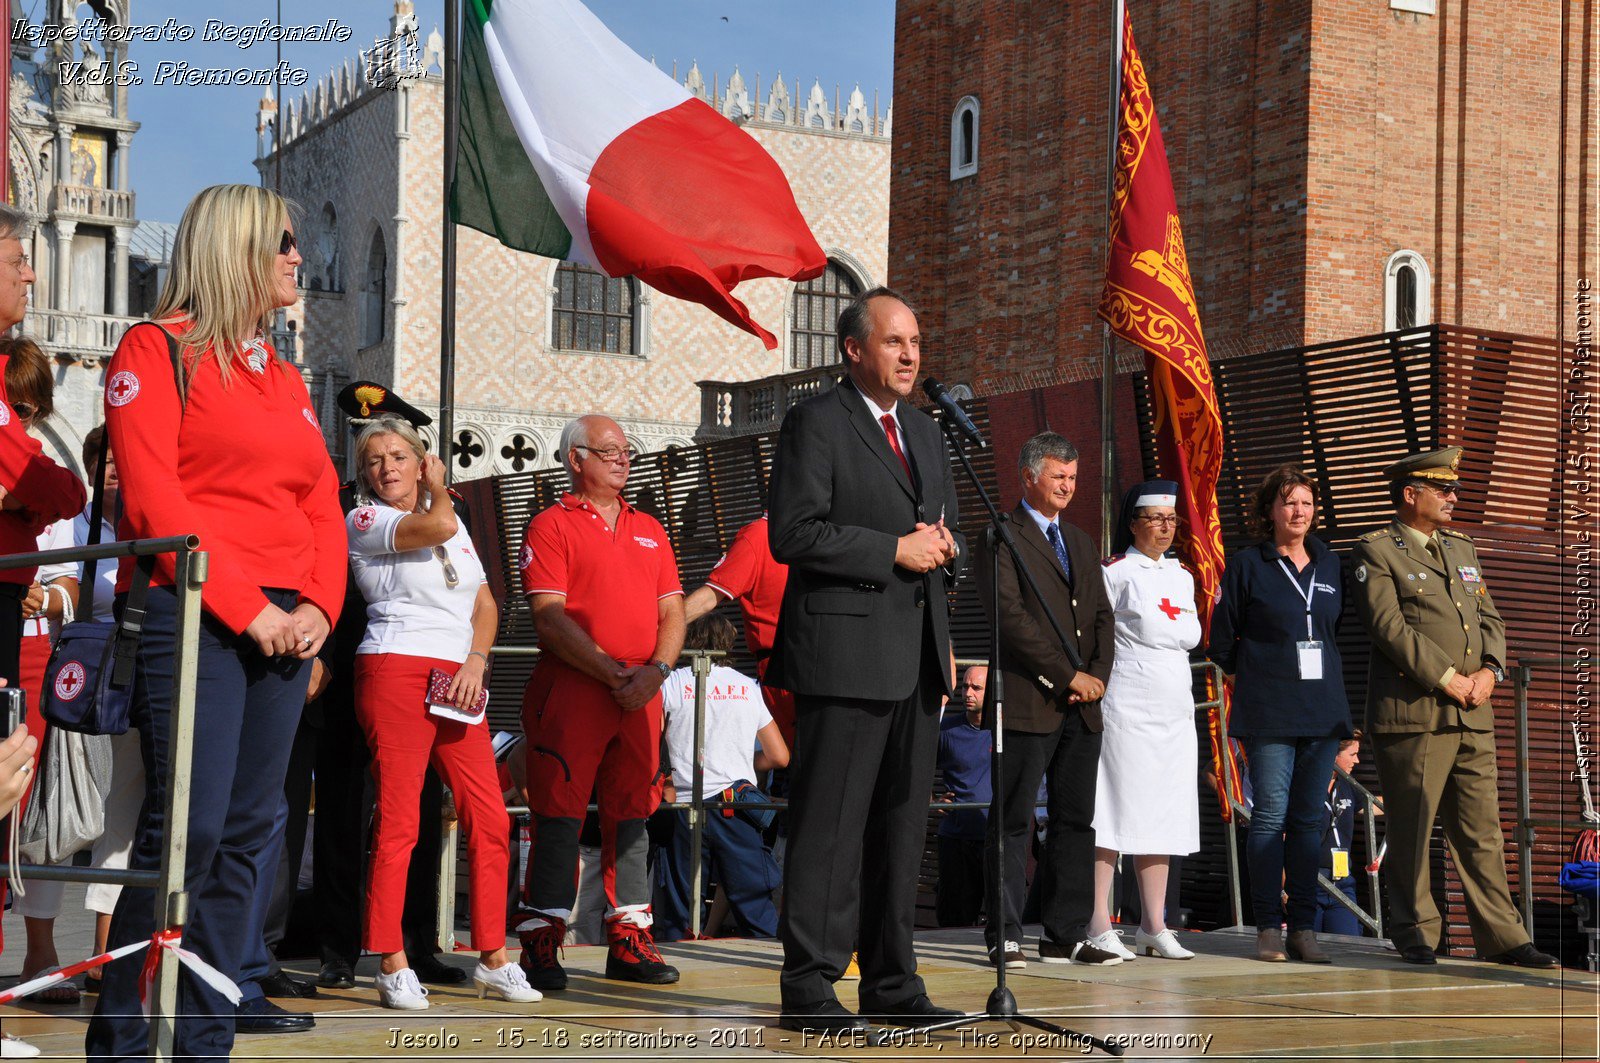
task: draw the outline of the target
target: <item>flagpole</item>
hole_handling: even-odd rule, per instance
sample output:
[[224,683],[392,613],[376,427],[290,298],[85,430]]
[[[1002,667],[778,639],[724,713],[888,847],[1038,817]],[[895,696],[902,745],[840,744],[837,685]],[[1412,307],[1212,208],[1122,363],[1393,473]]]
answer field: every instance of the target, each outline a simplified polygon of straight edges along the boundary
[[[1111,323],[1102,320],[1102,371],[1100,392],[1102,464],[1102,554],[1108,557],[1111,553],[1117,509],[1118,490],[1114,449],[1113,393],[1115,368]],[[1122,46],[1125,0],[1112,0],[1113,18],[1111,36],[1106,185],[1107,253],[1109,263],[1110,219],[1114,202],[1118,135],[1120,126]]]
[[444,149],[441,250],[442,255],[441,278],[439,409],[439,455],[445,464],[445,482],[453,480],[452,446],[455,375],[456,278],[457,272],[456,226],[453,219],[451,197],[456,171],[459,124],[459,63],[460,43],[459,0],[445,0],[445,53],[441,62],[444,85]]

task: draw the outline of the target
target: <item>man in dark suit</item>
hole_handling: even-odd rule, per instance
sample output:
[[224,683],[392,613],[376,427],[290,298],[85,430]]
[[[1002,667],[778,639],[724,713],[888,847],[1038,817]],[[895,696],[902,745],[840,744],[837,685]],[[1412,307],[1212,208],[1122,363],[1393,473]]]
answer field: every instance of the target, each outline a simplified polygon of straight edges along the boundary
[[773,556],[790,567],[767,681],[796,694],[796,752],[793,764],[783,919],[782,1026],[805,1031],[856,1030],[864,1023],[840,1004],[833,990],[858,939],[861,1009],[878,1022],[915,1025],[954,1015],[929,1001],[916,971],[913,932],[916,894],[936,752],[940,704],[953,688],[948,598],[964,542],[958,531],[955,489],[942,437],[934,422],[907,402],[920,363],[920,336],[914,312],[890,289],[876,288],[856,298],[840,316],[837,333],[849,380],[790,409],[780,433],[771,490],[770,533]]
[[[1042,875],[1040,960],[1047,963],[1116,964],[1122,956],[1089,940],[1088,924],[1093,911],[1094,805],[1102,725],[1100,702],[1113,662],[1114,619],[1101,576],[1098,552],[1087,534],[1059,518],[1076,489],[1078,452],[1065,437],[1046,431],[1026,440],[1018,456],[1023,498],[1006,518],[1039,594],[1020,579],[1009,551],[1001,547],[998,557],[998,620],[995,614],[994,574],[986,540],[977,562],[981,602],[992,623],[999,624],[1005,760],[994,791],[1002,797],[1006,868],[1003,908],[994,872],[995,831],[990,830],[986,857],[987,941],[991,961],[1015,968],[1025,966],[1020,916],[1026,892],[1025,869],[1028,836],[1040,780],[1048,772],[1048,826],[1044,853],[1037,873]],[[1046,616],[1047,608],[1076,650],[1082,668],[1074,668]]]

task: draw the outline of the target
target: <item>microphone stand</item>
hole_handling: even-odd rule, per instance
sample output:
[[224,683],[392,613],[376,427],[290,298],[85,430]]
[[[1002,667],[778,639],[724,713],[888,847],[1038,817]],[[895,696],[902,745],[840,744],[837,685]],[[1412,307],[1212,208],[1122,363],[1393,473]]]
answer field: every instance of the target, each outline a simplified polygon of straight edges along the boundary
[[993,617],[989,650],[989,688],[992,693],[994,739],[991,758],[992,795],[987,828],[996,834],[994,862],[998,912],[989,912],[990,923],[999,920],[996,943],[995,984],[982,1011],[907,1030],[906,1037],[989,1022],[1005,1023],[1015,1032],[1029,1026],[1061,1038],[1063,1046],[1090,1045],[1116,1057],[1123,1054],[1123,1047],[1021,1012],[1007,982],[1004,946],[1005,871],[1003,822],[1004,792],[999,783],[1004,777],[1003,705],[1004,677],[1000,668],[999,595],[998,581],[999,543],[1005,546],[1020,577],[1041,604],[1045,615],[1073,668],[1081,670],[1083,661],[1042,597],[1005,520],[984,487],[966,453],[958,430],[950,417],[940,417],[940,423],[968,479],[988,513]]

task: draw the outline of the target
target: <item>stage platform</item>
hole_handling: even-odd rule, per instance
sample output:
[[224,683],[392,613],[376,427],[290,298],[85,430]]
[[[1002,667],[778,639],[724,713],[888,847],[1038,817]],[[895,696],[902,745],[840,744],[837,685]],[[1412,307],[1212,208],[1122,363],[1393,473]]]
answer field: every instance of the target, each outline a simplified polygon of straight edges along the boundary
[[[1534,972],[1474,961],[1444,960],[1434,967],[1407,966],[1371,939],[1327,939],[1334,965],[1264,964],[1253,958],[1253,930],[1180,935],[1199,956],[1187,962],[1145,958],[1108,968],[1044,965],[1035,958],[1009,978],[1021,1008],[1073,1029],[1123,1041],[1128,1059],[1596,1060],[1600,993],[1596,975],[1574,970]],[[781,948],[774,942],[718,940],[664,946],[663,953],[683,971],[680,983],[662,988],[606,982],[603,947],[568,947],[563,960],[573,978],[569,990],[531,1006],[478,1000],[472,990],[434,990],[426,1012],[391,1012],[375,1005],[375,957],[362,960],[355,990],[323,991],[319,1000],[282,1002],[289,1010],[314,1012],[318,1023],[312,1032],[240,1037],[235,1060],[452,1060],[522,1058],[648,1059],[804,1057],[829,1060],[1062,1059],[1084,1056],[1082,1045],[1054,1043],[995,1023],[912,1041],[901,1032],[843,1040],[807,1038],[775,1026]],[[936,1003],[969,1010],[980,1009],[993,985],[977,929],[924,932],[917,939],[921,970]],[[83,1027],[95,999],[87,994],[80,1008],[0,1007],[0,1027],[39,1046],[49,1059],[82,1059]],[[68,914],[58,936],[64,960],[87,955],[86,921]],[[0,986],[14,982],[21,959],[21,926],[7,917],[8,949],[0,959]],[[841,1000],[855,1007],[854,983],[839,983]],[[446,960],[471,970],[472,954],[460,953]],[[308,963],[290,963],[295,974],[315,973]],[[68,887],[68,913],[72,906],[82,887]]]

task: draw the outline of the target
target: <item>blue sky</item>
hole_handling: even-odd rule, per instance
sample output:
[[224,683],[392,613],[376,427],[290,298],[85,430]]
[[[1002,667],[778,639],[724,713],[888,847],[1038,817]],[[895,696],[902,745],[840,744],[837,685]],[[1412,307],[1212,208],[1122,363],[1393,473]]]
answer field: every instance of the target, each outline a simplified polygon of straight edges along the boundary
[[[160,24],[169,19],[197,29],[191,40],[133,44],[128,56],[146,82],[129,88],[130,117],[143,124],[131,147],[131,176],[140,218],[176,222],[189,198],[202,187],[219,182],[255,182],[255,118],[260,88],[153,84],[162,60],[206,67],[269,69],[277,63],[276,43],[260,42],[241,49],[236,42],[201,40],[208,19],[238,27],[276,19],[277,3],[268,0],[136,0],[132,18],[139,25]],[[886,104],[892,94],[893,0],[808,0],[801,4],[757,3],[735,4],[726,0],[586,0],[592,10],[625,42],[669,72],[675,59],[682,75],[696,59],[709,80],[714,71],[726,78],[737,65],[749,82],[759,72],[764,89],[779,70],[787,82],[820,80],[831,99],[836,83],[846,95],[858,81],[870,102],[874,88]],[[282,0],[283,25],[321,25],[331,14],[352,31],[348,43],[284,44],[283,62],[309,71],[310,84],[387,32],[393,0]],[[416,6],[423,39],[435,25],[443,32],[443,0],[419,0]],[[36,23],[44,11],[44,0],[23,0],[23,11]],[[285,94],[293,100],[304,90],[291,88]]]

